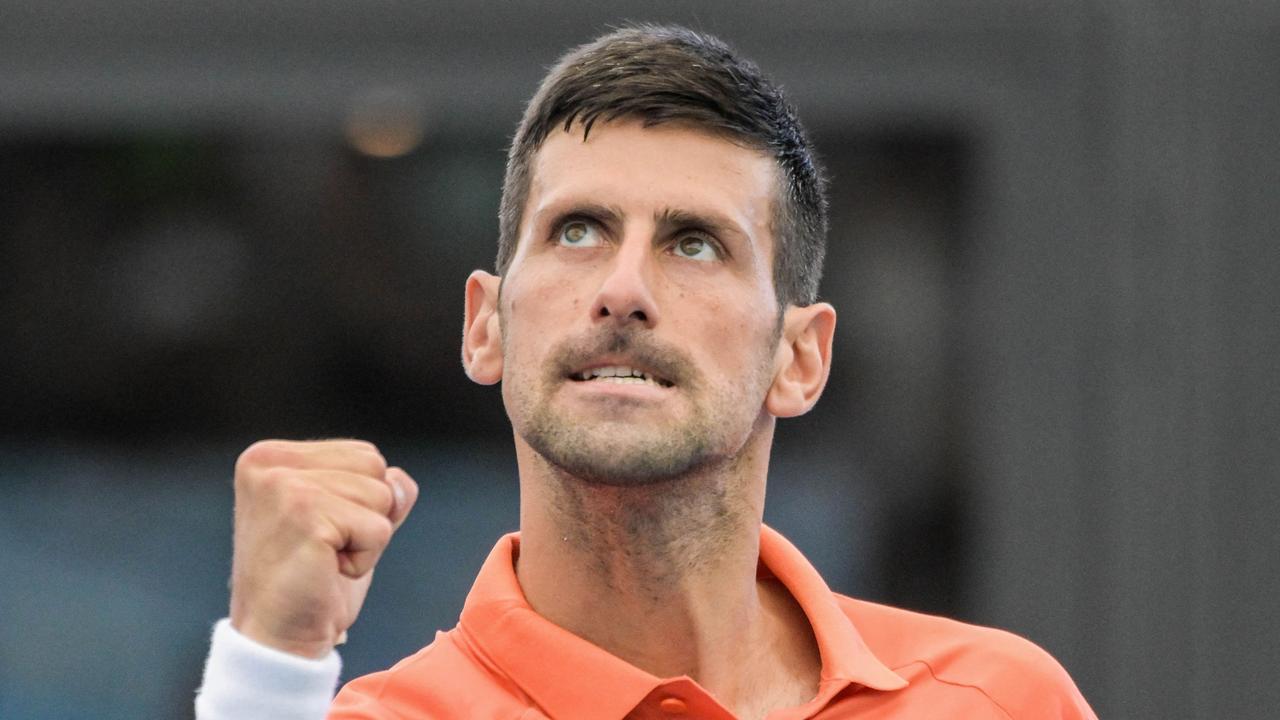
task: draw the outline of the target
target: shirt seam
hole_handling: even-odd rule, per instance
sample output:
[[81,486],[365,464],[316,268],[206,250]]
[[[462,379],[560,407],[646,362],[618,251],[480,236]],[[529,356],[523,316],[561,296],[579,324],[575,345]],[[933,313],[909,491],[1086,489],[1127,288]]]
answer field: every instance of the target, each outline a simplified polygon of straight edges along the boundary
[[377,678],[378,684],[374,692],[368,694],[371,698],[380,702],[384,700],[384,696],[390,679],[388,675],[384,674]]
[[971,689],[977,691],[1010,720],[1016,720],[1014,715],[984,689],[980,686],[973,684],[954,681],[942,678],[928,662],[924,660],[916,660],[893,669],[896,671],[913,664],[918,664],[923,665],[935,681],[951,686]]

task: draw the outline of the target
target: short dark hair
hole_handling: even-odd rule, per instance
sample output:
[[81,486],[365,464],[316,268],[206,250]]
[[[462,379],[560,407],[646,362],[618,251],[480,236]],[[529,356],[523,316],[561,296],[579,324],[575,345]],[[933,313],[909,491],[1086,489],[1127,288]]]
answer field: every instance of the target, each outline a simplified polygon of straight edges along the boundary
[[755,64],[739,56],[718,38],[677,26],[631,25],[613,31],[564,55],[549,72],[530,101],[510,147],[501,203],[497,271],[504,275],[514,255],[531,180],[533,158],[549,134],[560,125],[567,132],[575,121],[583,123],[584,140],[595,122],[637,117],[647,126],[672,121],[688,122],[770,155],[780,170],[773,217],[774,245],[773,279],[780,305],[809,305],[816,300],[826,243],[827,221],[826,180],[799,120],[777,86],[764,77]]

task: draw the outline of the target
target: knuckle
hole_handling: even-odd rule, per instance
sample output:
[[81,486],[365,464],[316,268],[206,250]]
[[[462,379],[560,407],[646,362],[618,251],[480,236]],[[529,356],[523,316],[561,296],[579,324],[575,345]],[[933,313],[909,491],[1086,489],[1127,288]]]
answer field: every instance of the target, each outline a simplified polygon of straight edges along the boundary
[[350,462],[353,469],[361,474],[377,477],[381,477],[387,469],[387,463],[381,452],[371,443],[363,441],[346,441],[350,443],[344,447],[345,462]]
[[242,451],[237,458],[235,465],[236,476],[239,476],[257,463],[260,456],[263,451],[262,447],[265,441],[259,441],[252,444]]
[[237,459],[236,466],[237,471],[248,470],[259,467],[281,464],[286,460],[289,453],[280,440],[261,440],[252,444],[241,453]]
[[367,470],[373,475],[380,477],[384,475],[388,467],[387,462],[380,452],[375,451],[368,455],[368,463]]
[[268,487],[278,492],[288,491],[297,484],[296,475],[289,468],[278,466],[268,466],[260,469],[256,472],[250,474],[252,478],[257,479],[259,485]]
[[259,494],[269,489],[275,479],[271,468],[267,468],[251,463],[236,466],[235,484],[237,493]]

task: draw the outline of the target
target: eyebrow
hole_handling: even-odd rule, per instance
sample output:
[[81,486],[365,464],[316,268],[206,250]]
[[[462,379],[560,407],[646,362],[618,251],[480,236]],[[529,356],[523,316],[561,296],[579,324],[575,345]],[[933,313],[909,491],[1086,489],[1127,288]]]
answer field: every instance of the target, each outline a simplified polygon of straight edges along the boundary
[[584,203],[559,204],[540,209],[535,215],[535,224],[541,224],[547,219],[557,222],[565,218],[576,216],[581,216],[593,219],[606,224],[619,224],[624,216],[620,207],[615,205],[611,206],[588,202]]
[[683,228],[692,228],[702,230],[718,237],[726,235],[745,236],[745,232],[735,223],[724,217],[714,213],[705,213],[674,208],[666,208],[654,214],[655,225],[668,231]]

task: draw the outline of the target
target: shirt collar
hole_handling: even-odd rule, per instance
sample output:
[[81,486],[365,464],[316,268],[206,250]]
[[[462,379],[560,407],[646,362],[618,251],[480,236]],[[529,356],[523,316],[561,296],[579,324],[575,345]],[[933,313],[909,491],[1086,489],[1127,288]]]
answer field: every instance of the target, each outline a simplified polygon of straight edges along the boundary
[[820,575],[795,546],[771,528],[762,525],[760,544],[760,570],[772,575],[789,591],[806,614],[816,637],[822,661],[821,682],[845,681],[879,690],[896,690],[907,686],[907,682],[891,670],[873,654]]
[[[494,665],[553,718],[581,717],[622,718],[665,681],[634,666],[541,617],[529,605],[515,575],[515,562],[519,549],[519,533],[511,533],[502,537],[487,558],[468,596],[461,615],[460,628],[465,638],[478,649],[483,658]],[[760,549],[760,572],[777,578],[795,598],[813,626],[822,659],[822,685],[855,683],[879,690],[896,690],[908,684],[873,655],[818,573],[795,547],[772,529],[762,526]]]

